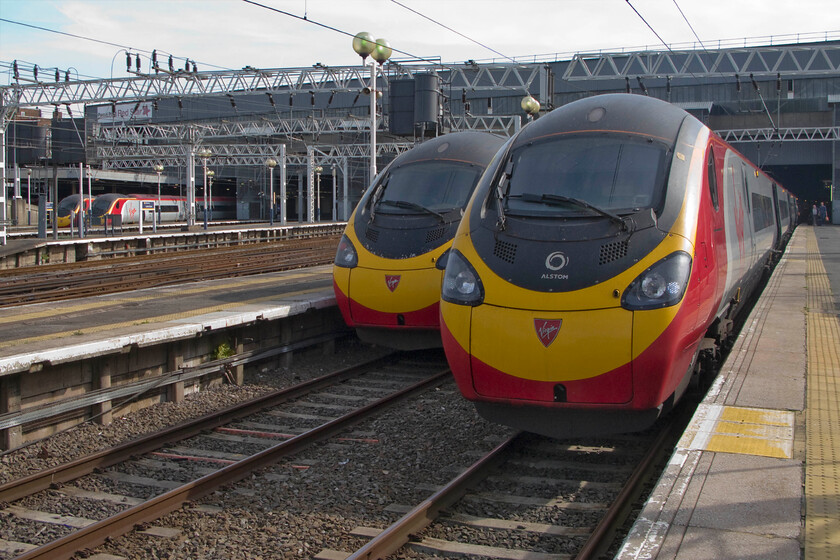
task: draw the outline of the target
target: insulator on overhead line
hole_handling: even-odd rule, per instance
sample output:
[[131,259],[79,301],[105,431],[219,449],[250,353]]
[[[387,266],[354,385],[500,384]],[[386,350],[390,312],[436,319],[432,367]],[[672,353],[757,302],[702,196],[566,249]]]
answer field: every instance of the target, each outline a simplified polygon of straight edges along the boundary
[[196,63],[193,60],[192,65],[192,71],[193,73],[197,73],[198,72]]
[[55,72],[55,82],[59,82],[60,80],[60,73],[58,69],[56,69]]
[[310,103],[313,107],[315,104],[315,94],[312,90],[310,93]]
[[266,94],[272,107],[276,107],[275,102],[273,96],[270,92],[266,92]]
[[135,59],[136,71],[139,72],[141,71],[141,60],[139,54],[135,54]]
[[130,72],[131,70],[131,64],[132,64],[130,52],[126,52],[126,70]]
[[18,65],[16,60],[14,60],[13,63],[13,73],[15,81],[19,80],[19,72]]
[[38,75],[38,67],[36,64],[33,68],[33,77],[35,81],[37,81]]
[[174,72],[173,58],[172,55],[169,55],[168,62],[168,64],[170,72]]
[[68,69],[66,72],[65,70],[65,82],[69,82],[70,80],[70,74]]
[[626,93],[630,93],[631,92],[630,83],[629,77],[625,77],[625,89]]
[[157,57],[156,50],[155,48],[152,52],[151,59],[152,66],[156,68],[157,66]]
[[335,95],[335,91],[331,91],[330,98],[329,96],[328,102],[328,106],[332,104]]
[[754,76],[751,72],[750,75],[750,79],[755,91],[760,91],[759,87],[755,79],[754,80]]
[[736,84],[736,91],[739,92],[741,91],[741,85],[740,78],[738,74],[735,74]]
[[777,73],[777,78],[776,87],[777,91],[781,91],[782,87],[781,74],[779,73]]
[[666,79],[666,93],[669,94],[671,93],[671,80],[672,80],[671,76],[667,76]]
[[228,95],[230,103],[231,103],[232,107],[232,108],[236,109],[236,104],[234,99],[232,95]]
[[185,71],[188,72],[189,72],[190,68],[190,63],[189,59],[185,59]]

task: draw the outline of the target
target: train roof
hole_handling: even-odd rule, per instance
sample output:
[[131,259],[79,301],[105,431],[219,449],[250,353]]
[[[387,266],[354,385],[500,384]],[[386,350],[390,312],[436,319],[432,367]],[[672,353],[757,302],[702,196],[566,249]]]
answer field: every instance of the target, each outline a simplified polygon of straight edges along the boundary
[[673,144],[685,119],[694,117],[682,109],[667,102],[646,96],[631,94],[605,94],[582,99],[557,108],[523,128],[515,140],[512,148],[547,137],[565,133],[610,131],[644,135],[661,139],[669,145]]
[[503,144],[504,139],[496,135],[475,131],[464,131],[446,134],[424,142],[398,156],[391,164],[391,169],[410,163],[426,160],[441,160],[441,159],[465,162],[485,167]]

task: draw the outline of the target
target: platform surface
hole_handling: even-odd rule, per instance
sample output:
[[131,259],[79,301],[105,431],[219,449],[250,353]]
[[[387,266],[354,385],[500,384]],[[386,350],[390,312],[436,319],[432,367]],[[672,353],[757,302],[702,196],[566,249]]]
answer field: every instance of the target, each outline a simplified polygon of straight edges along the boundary
[[840,228],[833,226],[816,227],[800,225],[714,383],[693,418],[656,487],[616,557],[621,559],[694,560],[731,558],[828,560],[840,558],[840,322],[838,316],[840,285]]
[[200,332],[238,325],[261,319],[270,320],[304,312],[308,309],[335,306],[331,264],[310,268],[234,278],[200,282],[50,303],[28,305],[0,310],[0,376],[26,370],[42,361],[56,363],[87,358],[132,345],[144,346],[166,340],[190,337]]

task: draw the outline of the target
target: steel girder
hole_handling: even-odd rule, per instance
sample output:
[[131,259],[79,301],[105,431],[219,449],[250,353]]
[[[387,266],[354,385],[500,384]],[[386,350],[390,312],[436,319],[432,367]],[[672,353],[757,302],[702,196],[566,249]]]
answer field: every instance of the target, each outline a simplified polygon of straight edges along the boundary
[[833,141],[840,140],[840,127],[804,127],[800,128],[781,128],[777,129],[771,128],[722,130],[714,131],[727,142],[732,143],[746,142],[809,141]]
[[800,77],[816,77],[840,73],[840,44],[816,43],[786,46],[741,48],[710,50],[654,51],[619,53],[574,54],[561,79],[572,81],[589,80],[618,79],[640,77],[704,78],[731,75],[766,77],[782,74],[787,78]]

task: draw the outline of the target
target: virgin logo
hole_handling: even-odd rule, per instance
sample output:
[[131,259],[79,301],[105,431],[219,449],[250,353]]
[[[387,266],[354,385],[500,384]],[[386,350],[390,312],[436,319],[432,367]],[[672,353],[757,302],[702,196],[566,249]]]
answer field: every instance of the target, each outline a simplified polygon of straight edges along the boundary
[[561,319],[554,320],[534,319],[534,325],[536,333],[541,343],[546,347],[552,344],[556,338],[562,323]]
[[401,277],[400,275],[386,275],[385,278],[386,285],[391,292],[394,292],[398,285],[400,281]]

